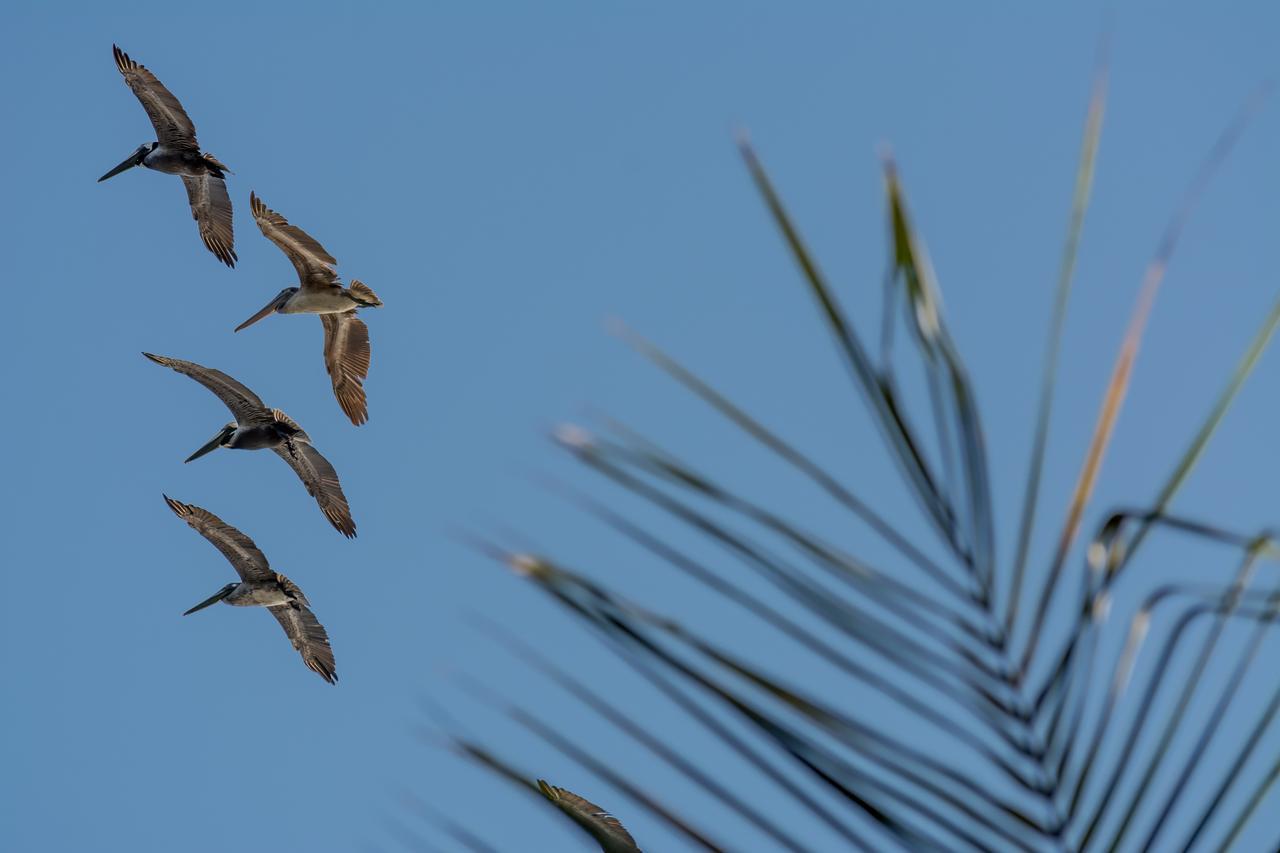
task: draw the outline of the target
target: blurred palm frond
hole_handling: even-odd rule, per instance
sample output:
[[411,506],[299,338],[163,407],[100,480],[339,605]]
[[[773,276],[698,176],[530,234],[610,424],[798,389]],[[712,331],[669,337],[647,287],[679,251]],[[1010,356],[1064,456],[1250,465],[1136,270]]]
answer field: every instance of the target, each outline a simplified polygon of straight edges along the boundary
[[[1083,543],[1077,541],[1127,392],[1147,318],[1188,216],[1258,104],[1253,98],[1214,146],[1163,236],[1141,285],[1060,530],[1044,566],[1034,563],[1035,533],[1064,325],[1101,137],[1106,95],[1105,68],[1092,89],[1046,347],[1012,559],[997,559],[997,526],[987,447],[973,383],[947,325],[939,286],[893,159],[883,161],[890,250],[878,346],[867,346],[809,250],[754,148],[740,141],[746,166],[918,515],[876,508],[877,500],[652,343],[623,328],[622,338],[720,418],[726,442],[745,441],[760,465],[776,466],[817,491],[811,503],[780,502],[769,491],[731,485],[755,461],[735,452],[731,471],[716,474],[621,420],[557,430],[557,442],[612,490],[607,501],[558,485],[555,489],[651,568],[649,594],[625,593],[607,555],[588,571],[555,556],[487,548],[554,603],[635,679],[639,699],[604,695],[562,655],[545,654],[508,627],[481,622],[486,633],[644,757],[644,766],[621,766],[606,757],[610,743],[593,743],[538,715],[536,698],[515,702],[471,679],[466,689],[592,782],[572,780],[574,791],[605,790],[643,847],[642,827],[655,827],[695,849],[724,850],[727,824],[760,841],[753,849],[974,850],[1222,850],[1269,823],[1264,806],[1280,771],[1279,694],[1244,687],[1264,675],[1280,598],[1274,537],[1174,515],[1170,507],[1280,323],[1278,300],[1150,504],[1107,513]],[[447,732],[460,753],[534,795],[556,789],[466,734]],[[678,598],[694,589],[715,616],[676,618]],[[1173,542],[1174,561],[1137,559],[1149,541]],[[732,757],[722,767],[692,759],[691,744]],[[597,825],[570,813],[575,824],[609,851]]]

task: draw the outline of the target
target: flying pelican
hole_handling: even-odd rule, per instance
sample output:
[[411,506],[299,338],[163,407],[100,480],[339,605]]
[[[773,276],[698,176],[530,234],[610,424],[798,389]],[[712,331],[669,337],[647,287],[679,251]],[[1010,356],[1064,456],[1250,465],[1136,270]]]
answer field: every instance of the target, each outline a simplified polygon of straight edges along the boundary
[[117,67],[147,113],[155,129],[158,141],[142,144],[122,162],[100,178],[98,183],[139,165],[161,172],[180,175],[186,188],[193,217],[197,221],[203,243],[218,259],[230,267],[234,267],[237,257],[233,247],[232,207],[223,176],[229,169],[210,154],[200,152],[194,126],[178,99],[149,71],[113,44],[113,52]]
[[642,853],[632,837],[617,818],[593,803],[565,789],[552,785],[539,778],[536,783],[541,793],[598,842],[605,853]]
[[271,570],[267,559],[250,538],[205,509],[177,501],[165,495],[164,500],[170,509],[217,548],[232,565],[241,578],[241,582],[228,584],[209,598],[186,611],[183,615],[189,615],[220,601],[230,605],[266,607],[278,621],[305,664],[331,685],[337,682],[334,657],[327,634],[312,612],[302,591],[287,577]]
[[336,398],[345,413],[357,427],[368,420],[366,395],[362,385],[370,365],[370,347],[367,327],[356,315],[356,309],[362,307],[381,307],[382,303],[370,288],[355,279],[346,289],[341,284],[335,268],[337,262],[314,238],[268,207],[251,192],[250,200],[253,216],[263,234],[286,254],[296,269],[301,287],[286,287],[255,315],[236,327],[236,333],[273,313],[291,314],[306,313],[319,314],[324,330],[324,358]]
[[190,362],[143,352],[148,359],[188,376],[206,387],[228,406],[236,420],[226,425],[208,442],[184,461],[190,462],[220,447],[255,450],[269,447],[292,467],[332,525],[348,538],[356,537],[356,528],[336,472],[330,463],[314,448],[308,435],[292,420],[280,410],[267,408],[256,394],[225,373]]

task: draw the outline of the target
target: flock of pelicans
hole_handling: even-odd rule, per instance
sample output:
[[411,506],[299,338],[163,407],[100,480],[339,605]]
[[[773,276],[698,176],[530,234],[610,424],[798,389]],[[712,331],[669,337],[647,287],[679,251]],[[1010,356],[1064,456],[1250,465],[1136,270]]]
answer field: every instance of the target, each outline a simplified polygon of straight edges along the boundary
[[[272,314],[319,314],[323,326],[325,362],[339,406],[355,426],[368,420],[367,398],[363,386],[371,362],[368,328],[356,315],[357,309],[383,305],[371,289],[355,279],[344,288],[336,271],[336,260],[313,238],[250,194],[250,210],[262,234],[284,252],[296,269],[300,285],[286,288],[237,328],[237,332]],[[199,147],[194,125],[176,97],[147,69],[113,45],[116,66],[150,118],[158,140],[140,145],[130,156],[99,179],[99,183],[137,166],[181,176],[204,245],[222,262],[233,268],[236,262],[231,202],[225,183],[226,166]],[[221,447],[252,450],[271,449],[292,468],[334,528],[348,538],[356,536],[356,526],[336,472],[301,427],[281,410],[267,407],[251,389],[221,371],[179,359],[144,353],[149,360],[185,375],[205,386],[226,405],[235,418],[185,461],[189,462]],[[337,681],[334,657],[327,634],[308,606],[306,597],[295,583],[271,569],[268,560],[248,537],[206,510],[164,496],[169,508],[208,540],[228,559],[241,578],[186,612],[193,613],[219,601],[232,605],[266,607],[277,619],[305,664],[331,685]]]
[[[343,288],[335,269],[337,261],[313,238],[250,194],[250,210],[261,232],[287,255],[297,271],[300,286],[286,288],[236,329],[236,333],[273,313],[319,315],[323,326],[325,363],[338,405],[357,427],[369,419],[363,383],[371,364],[368,328],[356,315],[357,309],[383,305],[371,289],[355,279]],[[152,121],[158,141],[145,143],[99,179],[99,183],[137,166],[182,177],[203,244],[230,268],[236,264],[231,202],[225,183],[226,166],[198,146],[194,125],[178,100],[151,72],[113,44],[116,66]],[[179,359],[144,353],[149,360],[190,377],[206,387],[226,405],[235,418],[185,461],[189,462],[221,447],[252,450],[271,449],[292,468],[334,528],[348,538],[356,537],[356,527],[336,472],[299,425],[279,409],[268,408],[252,390],[221,371]],[[267,559],[250,538],[205,509],[165,496],[167,507],[221,551],[240,577],[182,615],[188,615],[221,601],[231,605],[265,607],[275,617],[307,666],[332,685],[337,681],[334,655],[326,632],[311,610],[303,591],[287,577],[271,569]],[[633,838],[614,816],[574,793],[538,780],[538,790],[608,851],[640,851]]]

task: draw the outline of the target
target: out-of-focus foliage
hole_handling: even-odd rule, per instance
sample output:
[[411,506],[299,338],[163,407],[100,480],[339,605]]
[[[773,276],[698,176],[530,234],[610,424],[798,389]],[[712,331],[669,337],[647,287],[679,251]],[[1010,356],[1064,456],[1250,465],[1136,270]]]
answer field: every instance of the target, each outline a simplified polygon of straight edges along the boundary
[[[1165,233],[1141,286],[1073,493],[1046,563],[1033,572],[1033,540],[1062,333],[1101,137],[1106,90],[1103,70],[1091,97],[1050,328],[1013,555],[998,561],[988,458],[975,387],[947,327],[940,286],[908,209],[903,181],[890,157],[884,167],[890,251],[879,345],[868,347],[796,229],[758,156],[744,139],[741,154],[852,382],[884,441],[878,450],[892,460],[933,540],[925,542],[865,494],[656,346],[624,329],[623,338],[722,418],[726,432],[751,442],[759,456],[736,463],[782,465],[811,484],[893,558],[872,565],[809,526],[805,505],[774,506],[768,494],[748,494],[616,421],[597,432],[565,426],[555,436],[575,459],[654,512],[643,519],[575,492],[577,506],[666,569],[682,574],[784,651],[765,664],[689,620],[681,621],[634,601],[605,582],[608,572],[570,565],[555,555],[483,545],[585,627],[650,689],[648,700],[601,695],[568,654],[539,650],[532,626],[480,626],[582,707],[756,832],[762,849],[814,850],[795,815],[856,850],[1176,850],[1228,848],[1251,821],[1272,821],[1258,809],[1280,771],[1280,755],[1260,750],[1280,708],[1280,685],[1267,705],[1239,702],[1243,680],[1265,674],[1280,591],[1257,583],[1275,552],[1272,536],[1170,515],[1169,507],[1280,322],[1280,302],[1266,318],[1219,397],[1149,506],[1113,511],[1088,530],[1090,498],[1127,391],[1147,318],[1188,215],[1257,104],[1251,101],[1209,154]],[[539,717],[537,695],[510,696],[477,674],[468,681],[474,692],[590,776],[601,789],[573,788],[592,800],[608,799],[625,824],[637,812],[664,824],[692,848],[721,850],[717,828],[669,797],[640,768],[617,766],[564,722]],[[535,796],[555,789],[442,716],[439,722],[452,746]],[[1141,545],[1156,536],[1185,537],[1201,563],[1179,573],[1139,565]],[[685,759],[680,743],[693,738],[715,740],[737,758],[734,774]],[[736,772],[756,773],[773,791],[768,799],[742,793]],[[645,702],[677,713],[684,725],[651,725]],[[470,849],[484,849],[483,827],[447,830]],[[607,850],[621,849],[588,820],[569,815]],[[691,535],[718,557],[708,559],[679,544]],[[820,684],[793,675],[817,668],[827,674]],[[812,394],[835,395],[848,389],[814,386]]]

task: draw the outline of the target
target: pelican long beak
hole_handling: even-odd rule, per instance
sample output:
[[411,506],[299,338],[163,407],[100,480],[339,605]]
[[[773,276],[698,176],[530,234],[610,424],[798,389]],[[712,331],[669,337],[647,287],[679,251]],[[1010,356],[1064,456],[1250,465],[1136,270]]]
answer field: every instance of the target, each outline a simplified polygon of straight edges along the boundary
[[188,463],[205,455],[220,447],[224,438],[227,434],[227,430],[222,430],[209,441],[185,460],[183,464]]
[[286,302],[288,291],[286,290],[275,297],[257,313],[236,327],[234,331],[237,332],[254,324],[273,313]]
[[98,179],[98,182],[102,182],[112,177],[136,166],[140,164],[141,160],[140,154],[136,151],[125,160]]
[[236,585],[232,584],[221,589],[211,597],[196,605],[182,614],[185,616],[206,608],[224,599],[234,590]]

